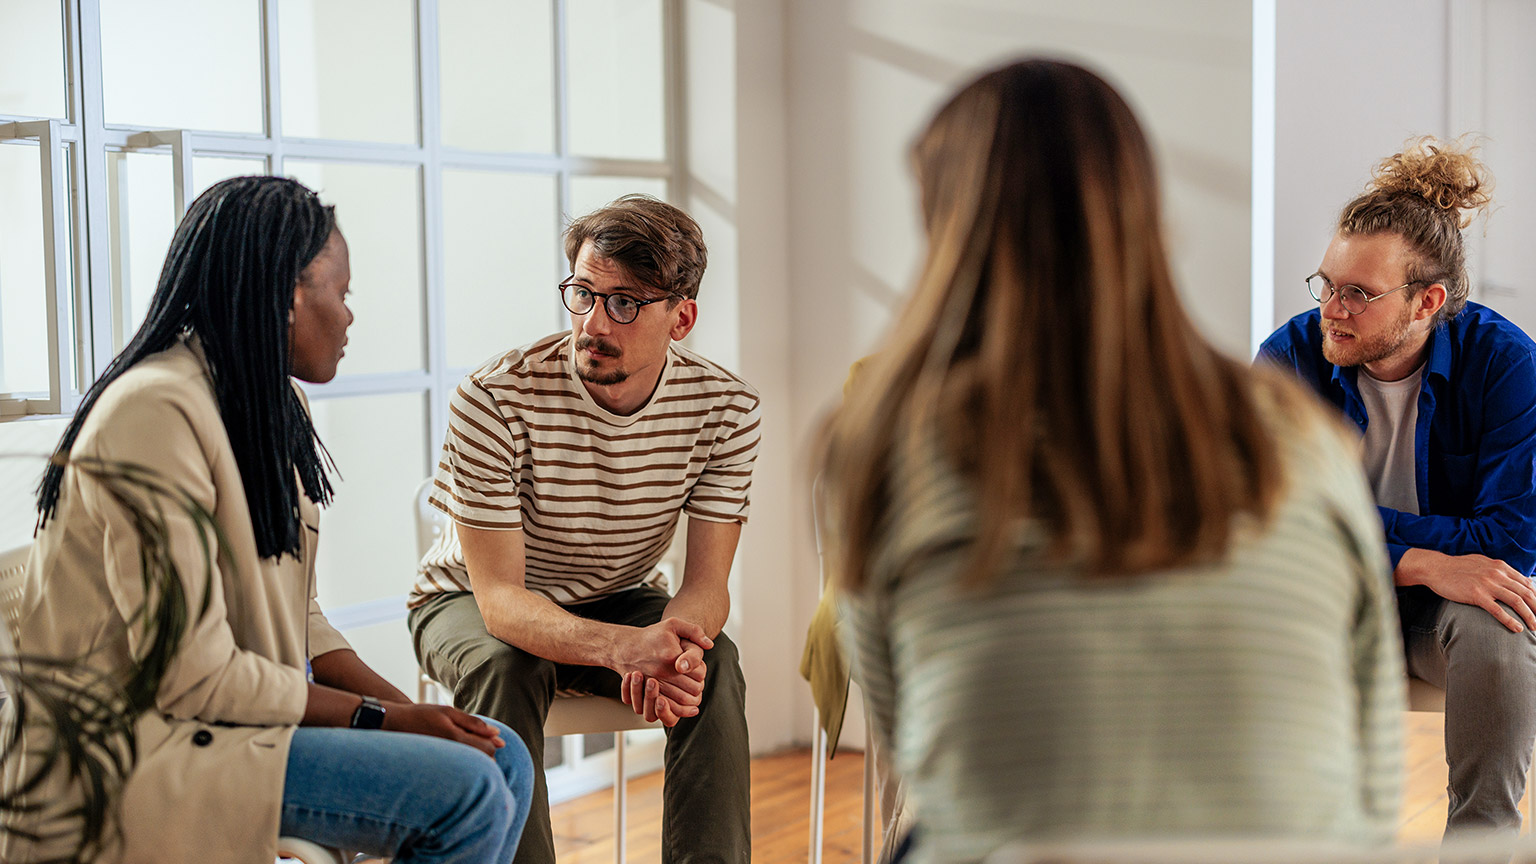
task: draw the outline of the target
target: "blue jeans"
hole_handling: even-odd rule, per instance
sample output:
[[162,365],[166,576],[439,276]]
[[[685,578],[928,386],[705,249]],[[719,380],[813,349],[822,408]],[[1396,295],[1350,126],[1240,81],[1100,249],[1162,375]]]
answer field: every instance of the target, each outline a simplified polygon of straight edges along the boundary
[[505,726],[489,719],[507,745],[496,752],[494,761],[471,746],[430,736],[394,732],[312,727],[297,728],[293,737],[285,776],[280,833],[336,848],[393,858],[398,863],[504,864],[511,861],[529,813],[534,781],[533,765],[525,744]]

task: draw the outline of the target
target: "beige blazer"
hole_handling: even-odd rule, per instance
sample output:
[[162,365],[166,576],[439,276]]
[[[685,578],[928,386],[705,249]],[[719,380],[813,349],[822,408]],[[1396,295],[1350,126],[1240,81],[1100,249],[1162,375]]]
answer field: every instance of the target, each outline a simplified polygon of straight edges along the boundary
[[[108,848],[104,862],[245,862],[267,864],[274,860],[288,745],[307,703],[306,659],[349,645],[325,619],[315,600],[314,560],[318,536],[318,509],[300,492],[299,503],[305,527],[302,558],[259,559],[241,478],[197,344],[190,340],[141,362],[106,389],[82,429],[73,454],[142,463],[182,487],[215,516],[229,544],[227,561],[207,580],[196,530],[185,518],[172,518],[173,550],[197,610],[209,586],[208,609],[190,628],[158,691],[157,706],[137,723],[138,758],[121,796],[122,839]],[[123,509],[105,497],[98,483],[71,469],[66,472],[56,515],[37,537],[26,573],[17,648],[22,654],[84,659],[89,668],[121,673],[142,639],[126,620],[143,601],[137,543]],[[75,796],[57,785],[32,800],[44,803],[43,824],[56,826]],[[0,855],[7,862],[28,860],[40,850],[13,848]]]

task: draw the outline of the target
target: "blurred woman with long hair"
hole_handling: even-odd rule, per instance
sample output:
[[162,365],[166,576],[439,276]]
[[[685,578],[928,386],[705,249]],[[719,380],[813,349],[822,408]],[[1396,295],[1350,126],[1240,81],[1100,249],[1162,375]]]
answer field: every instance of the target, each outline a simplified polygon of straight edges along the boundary
[[[270,863],[280,833],[405,862],[509,862],[530,808],[533,766],[523,743],[507,729],[445,706],[417,705],[362,662],[314,601],[319,506],[330,501],[329,463],[295,379],[321,384],[334,378],[351,322],[349,252],[331,208],[298,182],[276,177],[241,177],[219,182],[197,198],[180,223],[143,325],[81,401],[39,489],[40,527],[26,571],[16,641],[22,660],[48,665],[83,710],[59,712],[40,704],[33,717],[85,716],[83,728],[22,724],[20,749],[7,754],[3,859]],[[125,717],[126,733],[84,754],[91,764],[53,758],[71,743],[52,740],[110,726]],[[145,481],[135,490],[102,480],[104,473],[123,472]]]
[[975,861],[1012,840],[1208,834],[1281,835],[1372,841],[1392,836],[1400,796],[1403,669],[1379,522],[1347,437],[1297,385],[1224,356],[1197,331],[1179,302],[1165,251],[1153,154],[1129,106],[1103,79],[1073,64],[1030,59],[983,74],[941,108],[913,148],[928,246],[921,277],[891,336],[833,420],[823,466],[835,559],[855,633],[856,661],[877,727],[910,791],[918,826],[910,857],[919,862]]

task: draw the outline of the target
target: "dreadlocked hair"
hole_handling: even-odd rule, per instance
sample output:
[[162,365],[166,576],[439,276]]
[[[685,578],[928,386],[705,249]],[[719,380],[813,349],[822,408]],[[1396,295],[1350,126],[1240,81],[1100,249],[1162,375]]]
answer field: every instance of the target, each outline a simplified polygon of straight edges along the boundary
[[39,531],[57,509],[65,463],[86,419],[103,392],[124,373],[145,358],[169,348],[189,333],[199,338],[220,412],[242,479],[260,556],[299,555],[303,531],[298,508],[298,483],[310,501],[327,506],[334,492],[327,475],[335,469],[290,381],[289,318],[297,282],[306,267],[319,255],[336,225],[333,206],[322,205],[314,192],[294,180],[270,176],[232,177],[207,189],[189,208],[176,231],[143,325],[85,394],[38,488]]

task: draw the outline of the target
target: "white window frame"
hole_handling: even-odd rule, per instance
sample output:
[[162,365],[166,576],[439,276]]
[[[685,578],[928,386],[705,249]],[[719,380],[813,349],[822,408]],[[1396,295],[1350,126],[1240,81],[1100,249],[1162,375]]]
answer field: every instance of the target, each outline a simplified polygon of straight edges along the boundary
[[[263,134],[249,134],[106,124],[104,115],[100,0],[61,0],[68,73],[67,119],[0,116],[0,138],[47,139],[40,178],[44,204],[50,388],[47,394],[0,394],[0,421],[20,416],[70,414],[80,399],[80,389],[66,373],[73,367],[77,381],[93,382],[113,356],[114,332],[123,333],[121,305],[111,286],[115,251],[110,233],[107,151],[164,151],[172,156],[178,214],[186,207],[194,156],[261,159],[266,171],[283,175],[285,159],[415,167],[421,180],[424,368],[396,373],[341,375],[330,384],[306,388],[314,398],[415,392],[428,398],[429,447],[446,429],[448,396],[467,369],[447,363],[442,182],[444,169],[538,174],[557,177],[555,233],[568,206],[571,177],[610,176],[662,179],[673,201],[684,197],[681,77],[680,0],[663,0],[665,156],[657,161],[583,157],[570,153],[566,28],[568,0],[552,0],[555,143],[554,154],[494,153],[442,146],[437,0],[415,1],[416,96],[419,124],[418,143],[407,145],[288,137],[282,133],[278,0],[261,0]],[[66,279],[70,236],[74,242],[74,345],[69,344],[64,326],[71,306]],[[558,320],[560,306],[551,291],[551,322]],[[73,151],[70,160],[59,158],[59,147]],[[71,202],[76,223],[71,230],[67,202]],[[424,472],[435,453],[423,453]]]
[[[672,201],[685,200],[681,0],[663,0],[664,156],[658,160],[604,159],[571,154],[566,40],[568,3],[581,0],[552,0],[555,145],[553,154],[485,152],[446,147],[441,144],[441,117],[438,0],[415,0],[417,143],[401,145],[285,136],[282,129],[278,0],[258,0],[261,9],[263,134],[248,134],[105,123],[100,0],[60,0],[67,72],[67,118],[35,118],[0,114],[0,138],[36,139],[41,151],[50,382],[48,394],[0,394],[0,423],[26,416],[70,415],[82,397],[78,382],[93,382],[114,356],[114,343],[127,337],[123,298],[113,290],[113,267],[126,268],[124,240],[113,236],[108,152],[160,152],[171,154],[177,219],[189,203],[194,156],[260,159],[267,172],[283,175],[286,159],[413,167],[420,181],[424,368],[396,373],[342,374],[330,384],[305,386],[311,399],[414,393],[427,399],[425,447],[418,470],[424,475],[433,466],[447,421],[449,396],[468,369],[447,364],[442,180],[445,169],[527,173],[557,177],[556,210],[550,230],[558,234],[570,200],[572,177],[607,176],[662,179]],[[584,759],[580,736],[567,738],[563,764],[548,775],[556,800],[607,784],[611,752]],[[404,616],[403,610],[382,619],[376,601],[330,612],[334,618],[361,626]],[[639,771],[660,760],[660,735],[632,733],[639,746],[629,757]],[[564,314],[554,291],[549,291],[551,325]],[[67,288],[73,242],[73,299]],[[72,307],[74,340],[65,338]],[[557,243],[558,268],[568,266]]]

